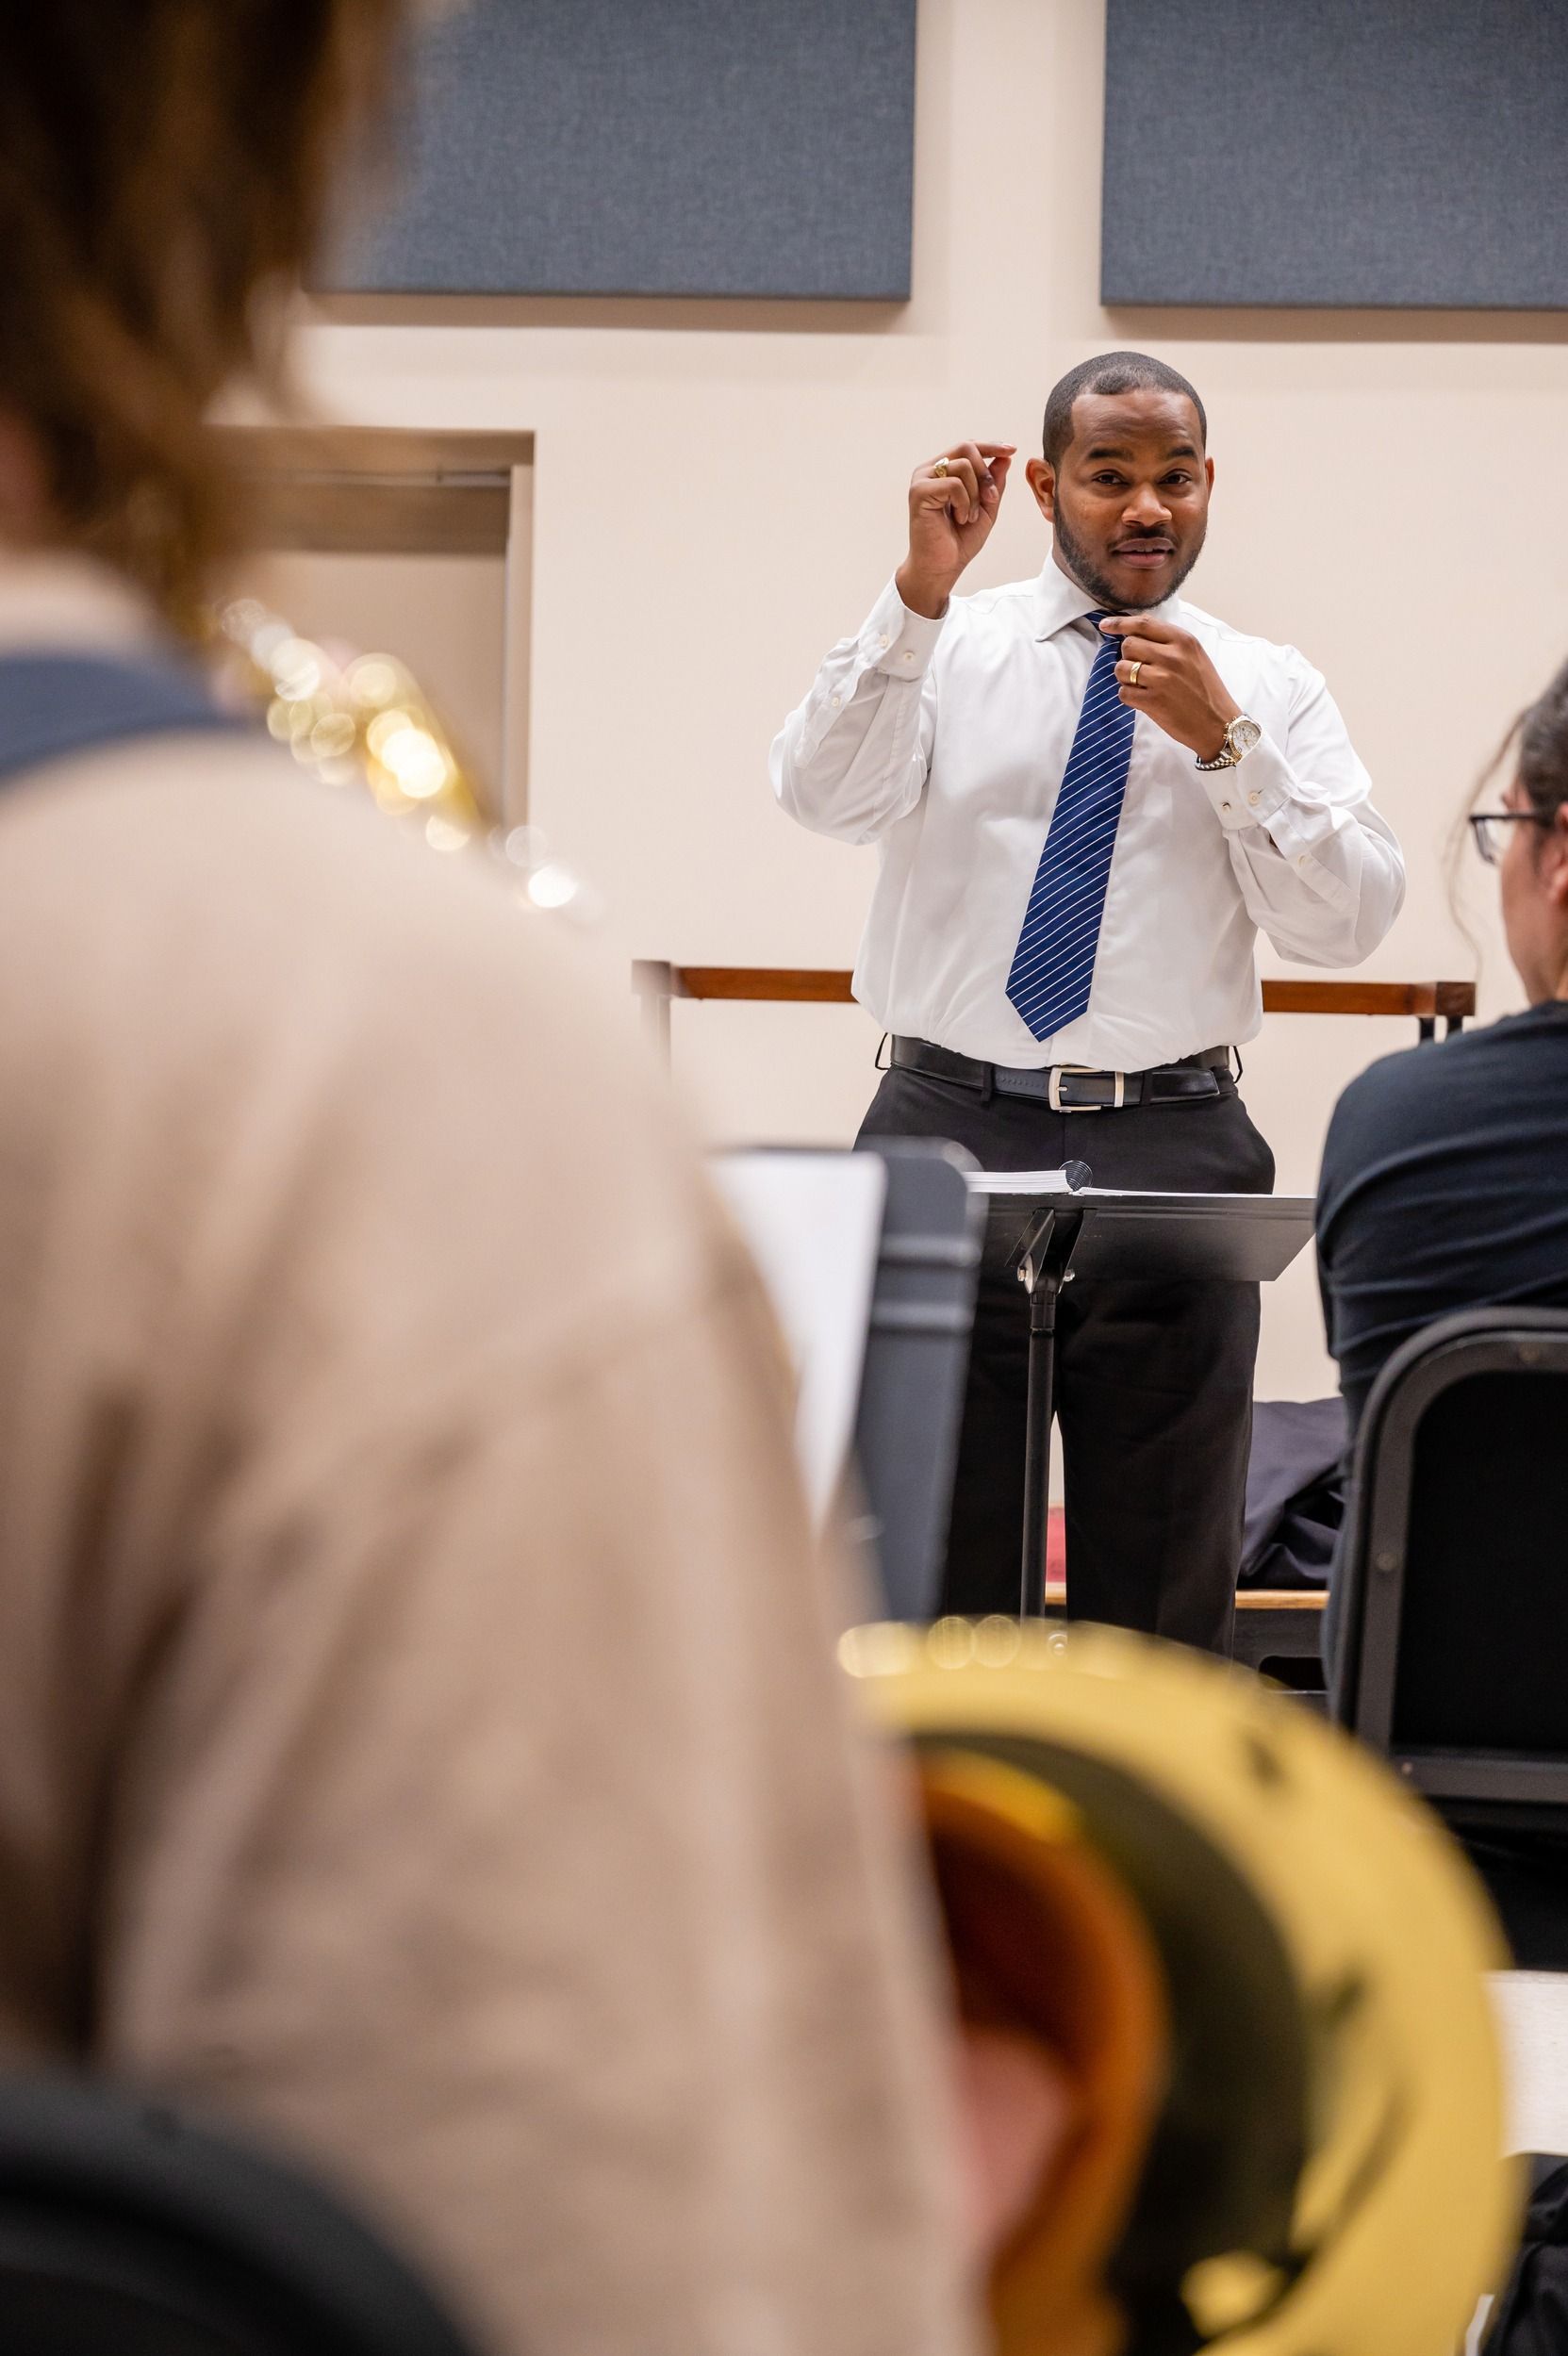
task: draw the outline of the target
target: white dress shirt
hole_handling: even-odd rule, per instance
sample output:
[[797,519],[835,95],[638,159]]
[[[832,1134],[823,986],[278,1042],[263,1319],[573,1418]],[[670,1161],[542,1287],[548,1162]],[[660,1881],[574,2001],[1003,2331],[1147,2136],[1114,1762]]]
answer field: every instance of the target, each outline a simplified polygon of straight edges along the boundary
[[1359,964],[1384,937],[1404,898],[1404,863],[1322,676],[1294,649],[1243,634],[1176,596],[1150,610],[1198,637],[1235,700],[1264,733],[1239,766],[1208,774],[1146,715],[1137,718],[1087,1011],[1051,1036],[1036,1041],[1004,994],[1100,634],[1084,617],[1095,602],[1050,560],[1037,579],[952,600],[939,621],[910,613],[890,584],[857,636],[836,645],[771,748],[771,780],[783,808],[812,830],[879,848],[880,871],[855,974],[854,993],[884,1029],[1001,1064],[1139,1070],[1256,1035],[1262,1016],[1253,942],[1260,927],[1284,957],[1323,967]]

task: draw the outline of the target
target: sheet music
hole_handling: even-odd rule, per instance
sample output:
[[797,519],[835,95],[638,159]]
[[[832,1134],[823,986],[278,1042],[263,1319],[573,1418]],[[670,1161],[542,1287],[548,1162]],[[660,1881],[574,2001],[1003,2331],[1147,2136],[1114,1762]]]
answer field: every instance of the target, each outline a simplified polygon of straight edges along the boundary
[[875,1153],[757,1150],[718,1154],[710,1166],[758,1266],[779,1319],[798,1379],[795,1445],[813,1515],[820,1526],[840,1480],[853,1432],[887,1189],[885,1164]]
[[1076,1184],[1067,1168],[1051,1171],[1018,1172],[966,1171],[965,1178],[971,1191],[988,1194],[1008,1194],[1033,1195],[1059,1193],[1066,1194],[1086,1191]]
[[1251,1216],[1290,1216],[1311,1207],[1312,1197],[1279,1195],[1199,1194],[1191,1190],[1115,1189],[1074,1182],[1071,1164],[1067,1169],[1023,1172],[967,1171],[965,1179],[972,1191],[989,1196],[1048,1197],[1058,1193],[1076,1203],[1089,1204],[1134,1199],[1153,1205],[1168,1203],[1175,1206],[1222,1205]]

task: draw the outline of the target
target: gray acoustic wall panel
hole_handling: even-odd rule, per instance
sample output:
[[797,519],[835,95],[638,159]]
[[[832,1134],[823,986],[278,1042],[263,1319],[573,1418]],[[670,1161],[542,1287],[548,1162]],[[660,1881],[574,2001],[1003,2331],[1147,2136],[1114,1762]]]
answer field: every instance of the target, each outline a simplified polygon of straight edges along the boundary
[[1110,305],[1556,307],[1568,306],[1568,0],[1108,0],[1101,300]]
[[317,281],[338,290],[908,299],[910,278],[916,0],[471,0],[427,29],[414,58],[408,117],[396,138],[401,168],[390,204],[378,197]]

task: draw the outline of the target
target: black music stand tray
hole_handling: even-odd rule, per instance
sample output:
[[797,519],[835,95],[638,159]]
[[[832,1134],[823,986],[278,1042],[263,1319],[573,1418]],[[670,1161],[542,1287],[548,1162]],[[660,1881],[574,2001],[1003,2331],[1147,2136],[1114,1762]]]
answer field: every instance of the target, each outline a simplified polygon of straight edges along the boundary
[[1041,1615],[1043,1601],[1057,1304],[1062,1286],[1084,1277],[1105,1281],[1263,1282],[1277,1279],[1312,1235],[1313,1197],[1094,1190],[1083,1163],[1071,1163],[1065,1173],[970,1172],[967,1183],[987,1198],[989,1249],[1012,1263],[1030,1301],[1024,1532],[1019,1616]]

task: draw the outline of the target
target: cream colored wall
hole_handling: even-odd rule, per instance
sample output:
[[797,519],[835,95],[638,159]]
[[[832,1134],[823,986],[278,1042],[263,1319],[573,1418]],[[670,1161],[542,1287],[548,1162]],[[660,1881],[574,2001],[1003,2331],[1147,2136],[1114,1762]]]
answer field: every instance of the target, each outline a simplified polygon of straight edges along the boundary
[[[1367,973],[1418,979],[1474,970],[1446,906],[1440,861],[1446,830],[1501,726],[1568,649],[1568,322],[1517,316],[1106,313],[1097,303],[1102,0],[921,0],[914,294],[908,307],[541,302],[338,306],[305,332],[305,376],[325,408],[345,421],[534,429],[537,443],[531,815],[608,898],[606,951],[718,963],[850,964],[873,875],[872,857],[799,832],[774,810],[764,775],[767,741],[832,639],[853,629],[900,553],[905,477],[916,461],[963,434],[1034,442],[1045,391],[1058,372],[1096,348],[1134,343],[1189,371],[1207,398],[1218,473],[1211,539],[1193,594],[1241,627],[1298,643],[1327,673],[1410,859],[1410,903]],[[699,1008],[677,1013],[677,1061],[713,1135],[847,1138],[870,1090],[871,1030],[856,1011]],[[1247,1052],[1246,1094],[1290,1187],[1310,1187],[1334,1092],[1367,1059],[1411,1037],[1410,1026],[1276,1019]],[[1261,1394],[1311,1395],[1329,1385],[1311,1271],[1303,1264],[1267,1300]],[[976,585],[1034,571],[1046,552],[1035,512],[1015,492],[974,575]],[[1203,104],[1201,59],[1174,58],[1171,104]],[[1494,943],[1482,986],[1494,1009],[1511,995]]]

